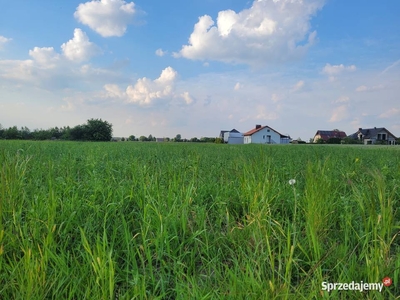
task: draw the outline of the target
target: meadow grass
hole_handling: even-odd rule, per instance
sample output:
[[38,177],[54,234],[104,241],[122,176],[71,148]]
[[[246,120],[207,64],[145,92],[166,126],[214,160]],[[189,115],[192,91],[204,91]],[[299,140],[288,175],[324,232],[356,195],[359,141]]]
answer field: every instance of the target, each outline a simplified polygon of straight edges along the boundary
[[[0,141],[0,299],[397,299],[400,295],[400,147],[327,145],[229,145],[174,143],[95,143]],[[321,282],[381,282],[386,275],[393,279],[393,284],[382,291],[333,291],[329,293],[321,290]],[[296,179],[296,184],[289,185],[289,179]]]

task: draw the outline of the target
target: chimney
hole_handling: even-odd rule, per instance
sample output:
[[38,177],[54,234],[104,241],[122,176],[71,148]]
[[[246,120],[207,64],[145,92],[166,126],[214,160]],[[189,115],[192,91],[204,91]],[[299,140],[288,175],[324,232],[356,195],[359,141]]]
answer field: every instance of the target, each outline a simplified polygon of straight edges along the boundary
[[258,125],[257,123],[256,128],[257,129],[261,128],[261,125]]
[[359,128],[359,131],[363,130],[361,129],[363,128]]

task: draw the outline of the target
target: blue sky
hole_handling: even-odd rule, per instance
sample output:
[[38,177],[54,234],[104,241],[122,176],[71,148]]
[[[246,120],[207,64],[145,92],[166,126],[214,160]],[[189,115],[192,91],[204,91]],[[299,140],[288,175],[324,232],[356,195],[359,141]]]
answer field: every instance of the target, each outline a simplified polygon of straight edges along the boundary
[[251,130],[256,124],[267,125],[294,138],[310,139],[319,130],[339,129],[351,134],[361,127],[385,127],[400,137],[400,31],[400,1],[287,0],[227,1],[200,0],[186,1],[146,1],[100,0],[84,2],[76,1],[39,1],[0,1],[0,122],[2,126],[27,126],[31,129],[80,124],[91,118],[101,118],[114,124],[114,136],[145,135],[174,137],[178,133],[185,137],[217,136],[220,130],[235,128],[243,132]]

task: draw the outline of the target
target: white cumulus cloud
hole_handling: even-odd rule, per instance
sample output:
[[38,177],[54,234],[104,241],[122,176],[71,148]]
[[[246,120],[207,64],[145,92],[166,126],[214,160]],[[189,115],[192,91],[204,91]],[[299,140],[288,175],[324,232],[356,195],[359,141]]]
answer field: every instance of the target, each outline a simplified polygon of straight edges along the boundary
[[345,103],[349,102],[350,98],[346,96],[342,96],[338,98],[332,102],[333,104],[338,103]]
[[185,92],[181,94],[181,96],[187,105],[192,104],[194,101],[192,97],[190,96],[189,92]]
[[81,62],[87,60],[94,55],[100,52],[99,48],[94,44],[90,42],[85,32],[78,28],[74,30],[74,35],[73,39],[69,40],[69,41],[61,45],[62,50],[64,55],[68,60],[72,61]]
[[380,84],[380,85],[373,86],[367,87],[369,86],[362,85],[358,87],[357,87],[355,91],[358,92],[368,92],[378,90],[384,89],[384,85]]
[[322,73],[329,76],[329,80],[332,82],[336,80],[336,77],[334,77],[344,72],[352,72],[356,70],[357,69],[355,65],[346,66],[342,64],[338,65],[332,65],[328,63],[327,63],[324,68],[323,67]]
[[400,109],[396,108],[392,108],[387,111],[379,115],[379,118],[389,118],[397,116],[400,116]]
[[255,0],[251,7],[237,13],[231,10],[220,11],[215,22],[209,15],[200,16],[189,39],[189,44],[183,46],[179,53],[175,53],[174,57],[183,57],[195,60],[215,60],[230,63],[244,63],[252,65],[286,61],[297,58],[304,54],[309,46],[315,42],[316,32],[311,30],[310,19],[324,4],[324,0]]
[[292,88],[293,93],[294,92],[299,91],[304,87],[305,82],[302,80],[298,81]]
[[162,100],[171,101],[177,98],[181,99],[187,104],[193,103],[193,99],[188,92],[184,92],[179,95],[175,90],[175,86],[178,74],[172,67],[168,67],[163,70],[158,78],[154,80],[149,79],[145,77],[138,79],[135,85],[129,85],[126,90],[127,102],[137,104],[141,106],[150,106],[154,104],[156,100]]
[[155,52],[156,55],[161,57],[165,55],[166,53],[167,55],[167,51],[163,51],[160,47],[160,49],[157,49]]
[[118,85],[114,84],[107,84],[103,86],[106,93],[106,97],[115,98],[124,98],[126,95],[126,93],[119,88]]
[[133,17],[135,13],[135,5],[132,1],[128,3],[122,0],[95,0],[80,4],[75,11],[74,16],[79,22],[88,26],[99,34],[104,37],[110,37],[115,36],[120,37],[125,34],[128,24],[132,22]]
[[[92,55],[97,54],[100,50],[95,44],[91,43],[84,32],[79,29],[75,29],[74,36],[71,40],[61,45],[61,52],[57,52],[54,47],[35,47],[29,51],[30,59],[22,60],[0,60],[0,78],[4,78],[13,82],[28,82],[47,89],[56,89],[62,86],[70,86],[72,82],[79,82],[84,78],[93,82],[97,82],[102,77],[107,77],[108,81],[113,72],[103,69],[95,69],[88,64],[81,66],[79,63],[90,58]],[[71,60],[78,64],[70,64]]]
[[5,44],[12,40],[11,38],[7,38],[3,36],[0,35],[0,50],[2,49]]
[[243,85],[241,83],[237,82],[234,87],[234,91],[235,89],[236,91],[241,89],[242,87],[243,89]]
[[277,111],[267,111],[265,107],[261,106],[258,106],[257,110],[258,114],[256,115],[254,119],[259,120],[261,120],[270,121],[279,119],[279,115]]
[[53,47],[35,47],[31,50],[29,50],[29,55],[32,59],[22,60],[0,60],[0,78],[8,79],[14,81],[21,81],[25,82],[29,81],[33,82],[37,82],[41,79],[46,78],[51,78],[51,74],[57,69],[61,61],[60,56],[54,49]]
[[60,54],[56,53],[53,47],[34,47],[34,49],[33,50],[29,50],[29,54],[39,66],[43,69],[51,69],[56,67],[58,62],[60,61]]
[[338,65],[330,65],[328,62],[323,69],[322,73],[329,75],[337,75],[345,71],[354,71],[356,70],[356,66],[354,65],[346,66],[342,64]]
[[335,108],[332,112],[329,122],[338,122],[348,118],[349,114],[347,105],[342,105],[340,106]]

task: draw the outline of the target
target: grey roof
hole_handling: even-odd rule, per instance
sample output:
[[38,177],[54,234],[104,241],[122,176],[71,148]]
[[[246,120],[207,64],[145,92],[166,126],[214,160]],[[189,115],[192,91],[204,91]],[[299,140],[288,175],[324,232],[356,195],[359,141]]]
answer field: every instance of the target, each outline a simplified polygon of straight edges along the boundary
[[224,138],[224,134],[227,132],[237,133],[241,133],[235,129],[231,129],[233,130],[228,131],[230,130],[221,130],[220,133],[219,137],[222,138]]
[[380,127],[380,128],[375,127],[373,128],[368,128],[366,129],[360,128],[357,132],[350,135],[348,137],[356,139],[358,138],[358,134],[360,133],[362,134],[364,139],[367,139],[372,138],[377,136],[377,134],[382,132],[383,131],[387,133],[393,137],[393,138],[397,138],[394,135],[385,128],[384,127]]
[[220,137],[223,137],[225,132],[228,132],[228,130],[221,130],[220,133]]

